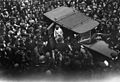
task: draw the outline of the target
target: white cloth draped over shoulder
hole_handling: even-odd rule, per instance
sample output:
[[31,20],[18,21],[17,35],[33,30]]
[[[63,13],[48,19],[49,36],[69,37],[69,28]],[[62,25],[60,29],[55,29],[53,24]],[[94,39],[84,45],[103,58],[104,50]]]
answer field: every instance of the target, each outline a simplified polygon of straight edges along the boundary
[[60,38],[61,37],[62,39],[63,35],[63,32],[61,28],[59,26],[57,30],[55,27],[54,34],[55,39],[56,38]]
[[[61,42],[63,42],[63,37],[64,39],[63,35],[63,31],[60,27],[56,27],[54,30],[54,36],[56,43]],[[60,40],[60,41],[59,42],[59,40]]]

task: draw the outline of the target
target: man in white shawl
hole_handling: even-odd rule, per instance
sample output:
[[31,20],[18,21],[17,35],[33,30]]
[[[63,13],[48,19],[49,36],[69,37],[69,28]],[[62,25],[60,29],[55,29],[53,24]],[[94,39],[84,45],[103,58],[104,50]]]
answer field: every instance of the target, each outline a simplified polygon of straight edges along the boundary
[[54,30],[54,36],[56,43],[63,42],[64,44],[63,37],[63,32],[61,28],[59,27],[61,26],[56,25],[55,29]]

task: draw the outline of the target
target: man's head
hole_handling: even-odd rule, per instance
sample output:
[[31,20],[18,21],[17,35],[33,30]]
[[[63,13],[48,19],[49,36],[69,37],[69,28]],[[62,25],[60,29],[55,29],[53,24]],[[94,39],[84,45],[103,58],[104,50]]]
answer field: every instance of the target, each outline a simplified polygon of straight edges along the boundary
[[56,30],[57,30],[61,27],[58,25],[55,26]]

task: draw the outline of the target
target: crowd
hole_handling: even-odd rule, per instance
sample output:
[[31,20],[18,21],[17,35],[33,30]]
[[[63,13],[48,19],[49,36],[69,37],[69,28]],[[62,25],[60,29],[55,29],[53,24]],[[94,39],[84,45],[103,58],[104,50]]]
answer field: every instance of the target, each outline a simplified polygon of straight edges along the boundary
[[[62,6],[72,7],[84,13],[90,17],[96,20],[100,23],[100,25],[94,29],[95,33],[99,33],[110,34],[110,36],[103,36],[103,40],[104,40],[117,50],[119,50],[120,48],[119,42],[120,40],[119,34],[120,30],[120,5],[119,7],[120,1],[118,0],[3,0],[1,1],[0,2],[0,60],[1,64],[7,68],[19,68],[23,70],[29,69],[30,67],[39,66],[46,66],[46,70],[51,69],[66,68],[70,66],[72,68],[80,68],[85,66],[83,65],[93,65],[92,57],[91,53],[78,43],[77,42],[75,37],[71,38],[70,36],[65,39],[65,43],[63,43],[57,44],[57,47],[53,50],[51,50],[49,46],[48,35],[47,27],[49,26],[47,22],[46,23],[43,14],[56,8]],[[72,50],[66,45],[70,44],[72,46],[73,50]]]

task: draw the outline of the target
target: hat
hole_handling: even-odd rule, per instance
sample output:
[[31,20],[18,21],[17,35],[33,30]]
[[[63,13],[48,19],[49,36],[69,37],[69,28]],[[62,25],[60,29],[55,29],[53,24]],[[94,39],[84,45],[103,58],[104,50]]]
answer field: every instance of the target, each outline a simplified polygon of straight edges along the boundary
[[36,21],[32,20],[29,20],[30,23],[34,23]]
[[46,52],[46,56],[50,56],[50,52]]
[[45,56],[43,55],[42,54],[39,58],[39,60],[44,60]]

